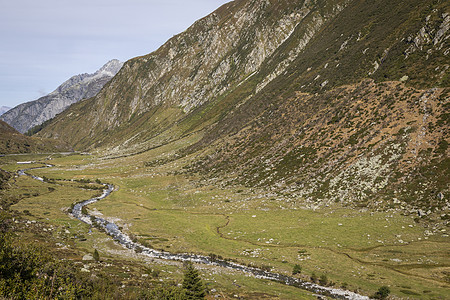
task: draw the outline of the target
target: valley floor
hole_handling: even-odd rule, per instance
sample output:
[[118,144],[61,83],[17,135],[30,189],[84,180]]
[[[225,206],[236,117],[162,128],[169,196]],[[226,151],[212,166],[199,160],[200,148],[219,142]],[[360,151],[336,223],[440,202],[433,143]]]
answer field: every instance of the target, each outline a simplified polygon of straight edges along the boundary
[[[398,211],[375,212],[365,209],[352,209],[336,205],[314,209],[304,209],[301,199],[296,202],[281,202],[271,195],[258,190],[240,186],[217,186],[196,174],[185,175],[177,172],[184,163],[183,159],[159,164],[147,163],[161,158],[161,148],[137,155],[113,159],[104,159],[95,155],[62,155],[8,156],[0,158],[0,168],[13,173],[25,167],[16,161],[33,161],[27,167],[40,166],[44,163],[51,163],[54,168],[33,170],[28,172],[44,178],[45,182],[38,182],[23,175],[10,180],[11,187],[4,192],[20,200],[10,208],[21,214],[20,223],[25,227],[40,224],[63,257],[75,260],[88,272],[95,272],[99,264],[82,260],[97,248],[107,265],[121,265],[122,271],[116,269],[114,274],[126,285],[135,280],[146,277],[144,269],[157,270],[155,281],[181,282],[181,263],[149,258],[120,246],[104,233],[70,217],[67,213],[72,204],[102,193],[98,182],[115,184],[117,190],[107,198],[89,206],[88,213],[113,221],[137,241],[146,246],[175,253],[193,253],[221,257],[290,276],[295,265],[301,266],[301,273],[293,275],[308,281],[315,277],[322,280],[321,284],[344,288],[370,297],[382,286],[389,286],[392,295],[402,298],[445,299],[449,297],[450,277],[450,259],[448,229],[403,215]],[[217,267],[197,265],[210,292],[209,297],[240,297],[248,299],[273,298],[289,299],[314,298],[313,294],[296,288],[265,280],[253,278],[246,274]]]

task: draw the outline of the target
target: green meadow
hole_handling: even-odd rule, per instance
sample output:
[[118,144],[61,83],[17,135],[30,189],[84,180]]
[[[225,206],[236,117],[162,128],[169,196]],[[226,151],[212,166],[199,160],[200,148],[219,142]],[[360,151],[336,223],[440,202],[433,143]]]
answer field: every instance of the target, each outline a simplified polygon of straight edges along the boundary
[[[398,211],[375,212],[345,208],[337,205],[314,210],[302,208],[301,203],[284,203],[256,190],[239,186],[219,187],[197,174],[181,174],[177,172],[194,157],[186,157],[174,160],[163,159],[168,150],[159,148],[134,156],[109,159],[94,155],[48,155],[21,157],[0,157],[0,167],[11,172],[48,163],[55,167],[30,170],[32,174],[48,178],[49,182],[40,182],[25,176],[16,177],[8,193],[20,200],[12,206],[13,210],[23,213],[24,218],[45,223],[52,227],[55,240],[74,249],[76,260],[97,248],[111,264],[128,261],[164,272],[166,280],[182,280],[176,263],[149,259],[125,249],[111,240],[107,235],[68,216],[68,209],[74,203],[99,195],[98,184],[88,182],[114,183],[116,189],[109,197],[89,206],[90,213],[112,220],[144,245],[175,253],[193,253],[216,256],[290,275],[295,264],[301,265],[301,273],[294,275],[309,281],[313,273],[319,277],[325,275],[328,285],[345,288],[367,295],[373,295],[380,286],[389,286],[392,294],[400,298],[445,299],[449,296],[450,253],[449,240],[445,232],[432,233],[429,224],[417,222],[410,216],[404,216]],[[237,295],[250,299],[258,299],[263,297],[287,299],[313,299],[312,293],[277,283],[253,278],[240,272],[199,265],[203,278],[209,289],[230,297]],[[34,161],[29,165],[18,165],[16,161]]]

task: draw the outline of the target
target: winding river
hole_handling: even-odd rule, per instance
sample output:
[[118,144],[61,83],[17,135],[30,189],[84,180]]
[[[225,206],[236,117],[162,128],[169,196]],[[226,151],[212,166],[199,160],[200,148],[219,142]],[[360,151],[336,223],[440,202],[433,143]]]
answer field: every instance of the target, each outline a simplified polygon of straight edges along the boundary
[[[201,264],[218,266],[224,268],[236,270],[251,274],[256,278],[272,280],[277,282],[307,290],[315,293],[325,295],[338,299],[369,300],[370,298],[350,291],[329,287],[321,286],[315,283],[307,282],[297,278],[252,267],[245,266],[228,260],[216,259],[206,256],[191,254],[175,254],[168,252],[156,250],[145,246],[137,242],[133,242],[131,238],[126,233],[122,232],[116,224],[105,219],[87,214],[83,214],[82,209],[86,206],[92,204],[109,196],[114,191],[114,186],[110,184],[104,184],[105,188],[101,196],[92,198],[75,204],[72,210],[71,215],[83,222],[101,228],[116,241],[124,247],[137,251],[143,255],[153,258],[178,261],[189,261]],[[28,170],[52,167],[54,166],[46,163],[44,167],[39,167],[19,170],[18,174],[23,176],[25,175],[43,182],[43,178],[26,173]]]

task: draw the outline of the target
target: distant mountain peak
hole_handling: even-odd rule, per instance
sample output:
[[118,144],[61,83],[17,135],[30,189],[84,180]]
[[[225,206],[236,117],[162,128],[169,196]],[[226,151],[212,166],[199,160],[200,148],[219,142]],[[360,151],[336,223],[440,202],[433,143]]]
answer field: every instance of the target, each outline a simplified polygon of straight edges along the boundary
[[112,59],[105,64],[97,71],[93,74],[100,74],[104,75],[113,76],[118,73],[118,71],[122,68],[123,64],[124,63],[116,59]]
[[[68,89],[72,88],[75,85],[83,82],[88,84],[92,81],[106,76],[111,78],[114,77],[123,65],[123,63],[116,59],[114,59],[109,61],[105,64],[98,70],[92,74],[86,73],[79,74],[73,76],[62,84],[54,91],[50,95],[61,93]],[[80,100],[82,99],[77,99]]]
[[94,73],[90,74],[86,73],[80,74],[73,76],[64,82],[51,93],[36,100],[21,104],[13,108],[1,115],[0,119],[6,122],[23,134],[33,127],[41,124],[47,120],[52,118],[57,114],[65,110],[68,106],[81,100],[95,96],[102,88],[122,67],[123,63],[116,59],[109,61]]

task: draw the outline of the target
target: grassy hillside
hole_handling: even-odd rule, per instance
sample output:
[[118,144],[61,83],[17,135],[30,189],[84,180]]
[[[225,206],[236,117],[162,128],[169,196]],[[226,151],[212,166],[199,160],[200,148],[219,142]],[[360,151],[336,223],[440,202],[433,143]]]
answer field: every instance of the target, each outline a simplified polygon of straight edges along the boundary
[[[387,82],[380,84],[367,80],[355,85],[350,85],[314,95],[301,93],[287,100],[278,100],[258,115],[243,129],[215,143],[214,151],[191,166],[187,172],[200,171],[207,177],[213,177],[224,184],[239,184],[264,188],[276,192],[278,197],[304,202],[311,206],[333,202],[382,209],[397,206],[416,214],[413,207],[434,208],[437,218],[448,203],[438,193],[448,194],[449,163],[447,142],[448,132],[447,112],[448,108],[448,89],[436,89],[432,91],[423,91],[410,88],[399,82]],[[235,124],[245,117],[236,114],[229,122]],[[251,111],[247,106],[242,111]]]
[[72,150],[70,146],[60,141],[52,139],[45,139],[34,137],[29,137],[22,134],[18,132],[13,128],[6,123],[0,120],[0,154],[21,153],[55,152],[68,151]]
[[[281,199],[304,202],[308,208],[335,202],[377,209],[398,208],[409,214],[418,214],[418,209],[422,208],[438,220],[449,202],[442,196],[448,194],[449,161],[448,156],[448,121],[449,93],[445,59],[448,39],[440,37],[448,21],[448,4],[437,2],[386,3],[354,1],[324,27],[320,35],[312,39],[295,60],[290,58],[299,39],[305,35],[305,28],[299,26],[291,36],[262,67],[260,72],[232,92],[224,100],[198,108],[198,113],[205,119],[217,120],[200,141],[186,152],[209,148],[208,155],[197,160],[187,172],[200,171],[207,177],[212,177],[222,184],[239,184],[262,188],[274,192]],[[290,63],[282,72],[257,93],[262,79],[286,60]],[[406,42],[410,37],[414,37],[415,43]],[[427,35],[426,43],[421,39]]]

